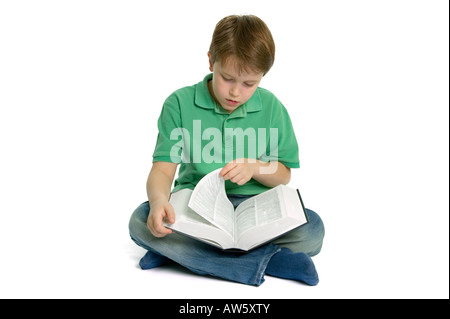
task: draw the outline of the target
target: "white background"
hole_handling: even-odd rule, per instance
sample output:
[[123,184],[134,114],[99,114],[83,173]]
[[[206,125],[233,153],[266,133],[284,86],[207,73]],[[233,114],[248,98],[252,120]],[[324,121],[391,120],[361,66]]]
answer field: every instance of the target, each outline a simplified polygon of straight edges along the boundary
[[[449,298],[449,4],[445,0],[419,1],[171,1],[0,1],[0,298]],[[291,185],[301,189],[306,206],[322,215],[327,231],[322,253],[314,258],[321,282],[315,287],[266,276],[266,282],[258,288],[195,275],[175,265],[142,272],[136,264],[144,252],[128,238],[128,219],[133,210],[146,199],[145,185],[157,132],[156,123],[163,101],[173,90],[200,82],[208,72],[207,53],[215,24],[227,14],[256,14],[269,25],[277,45],[276,63],[260,84],[271,91],[284,103],[292,118],[300,149],[301,169],[294,170]]]

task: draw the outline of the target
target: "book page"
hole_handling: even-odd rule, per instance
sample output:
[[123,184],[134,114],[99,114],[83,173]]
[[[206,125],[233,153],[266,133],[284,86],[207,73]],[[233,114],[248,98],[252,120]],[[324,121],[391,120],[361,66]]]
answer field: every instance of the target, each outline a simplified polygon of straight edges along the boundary
[[181,217],[185,220],[189,222],[200,223],[207,224],[205,225],[213,226],[210,222],[198,214],[190,208],[188,207],[186,207],[186,211],[185,211],[183,216]]
[[188,206],[197,213],[213,224],[222,229],[232,236],[234,232],[234,208],[232,204],[229,200],[225,192],[225,183],[222,177],[218,176],[221,169],[217,169],[201,179],[195,188],[190,199]]
[[277,189],[273,189],[263,194],[266,196],[257,196],[255,199],[256,205],[255,203],[257,214],[257,224],[258,226],[266,224],[280,219],[284,216],[281,203],[278,194]]
[[255,202],[254,198],[249,198],[251,199],[246,200],[239,205],[239,209],[236,210],[237,228],[237,237],[239,238],[241,234],[257,225],[256,214],[256,209]]
[[253,197],[243,202],[237,207],[236,212],[242,224],[237,225],[238,240],[237,245],[241,250],[249,250],[259,246],[287,232],[308,222],[305,210],[301,200],[300,193],[296,190],[284,185],[279,186]]
[[190,189],[183,189],[171,194],[170,201],[175,211],[176,218],[175,223],[171,224],[167,221],[164,221],[164,226],[173,230],[176,232],[181,233],[195,239],[205,242],[223,249],[229,248],[233,248],[234,240],[229,234],[218,227],[212,224],[207,220],[188,207],[188,205],[192,192]]
[[236,212],[237,214],[237,238],[250,229],[257,226],[261,226],[283,218],[285,214],[280,201],[280,197],[278,194],[278,189],[275,188],[253,197],[241,203],[238,207]]

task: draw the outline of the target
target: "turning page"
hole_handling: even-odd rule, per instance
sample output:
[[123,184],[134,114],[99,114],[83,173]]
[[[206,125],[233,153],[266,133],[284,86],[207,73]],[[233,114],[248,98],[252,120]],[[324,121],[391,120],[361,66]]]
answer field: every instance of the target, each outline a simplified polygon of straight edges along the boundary
[[220,177],[219,173],[221,169],[217,169],[201,179],[194,189],[188,205],[190,208],[216,226],[222,229],[232,236],[234,233],[234,208],[227,196],[225,190],[225,182],[222,177]]

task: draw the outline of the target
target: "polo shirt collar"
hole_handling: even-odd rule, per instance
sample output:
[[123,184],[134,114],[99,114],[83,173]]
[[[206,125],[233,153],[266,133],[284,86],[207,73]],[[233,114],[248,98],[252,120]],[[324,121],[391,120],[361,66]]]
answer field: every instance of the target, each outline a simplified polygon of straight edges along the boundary
[[[213,74],[211,73],[204,77],[203,81],[199,83],[196,87],[195,96],[195,105],[202,108],[207,109],[214,109],[216,113],[224,114],[228,114],[224,109],[215,102],[208,89],[208,81],[212,80]],[[262,103],[258,88],[253,95],[246,103],[242,105],[231,114],[232,117],[244,117],[250,112],[256,112],[262,110]]]

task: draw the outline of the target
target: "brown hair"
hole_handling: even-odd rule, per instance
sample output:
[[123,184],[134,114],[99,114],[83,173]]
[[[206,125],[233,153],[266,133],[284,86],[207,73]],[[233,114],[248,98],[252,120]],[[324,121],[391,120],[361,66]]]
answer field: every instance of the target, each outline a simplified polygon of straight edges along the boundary
[[225,63],[229,57],[234,57],[239,71],[253,71],[267,73],[273,65],[275,57],[275,45],[270,31],[265,23],[258,17],[251,15],[232,15],[222,19],[216,26],[213,35],[209,51],[211,56],[212,63],[218,62]]

